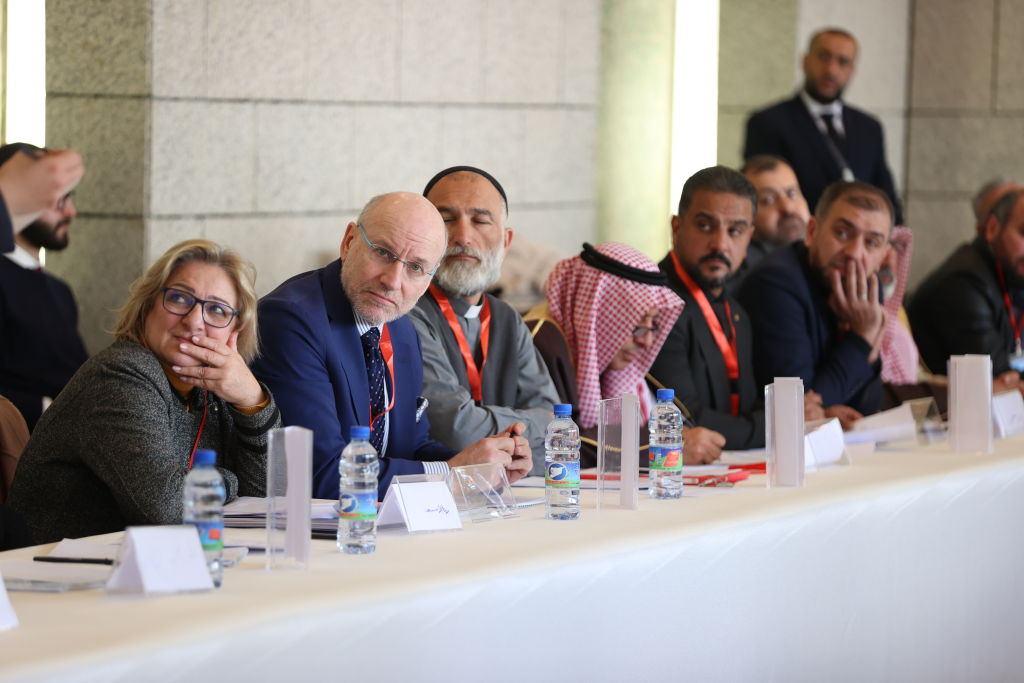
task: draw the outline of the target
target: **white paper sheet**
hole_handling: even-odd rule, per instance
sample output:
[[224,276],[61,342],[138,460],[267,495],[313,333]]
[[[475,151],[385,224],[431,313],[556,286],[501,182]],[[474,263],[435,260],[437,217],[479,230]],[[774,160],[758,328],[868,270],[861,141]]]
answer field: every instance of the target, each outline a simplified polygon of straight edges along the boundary
[[0,575],[0,630],[7,630],[15,628],[19,625],[19,620],[11,604],[5,588],[2,582],[2,575]]
[[52,549],[48,555],[52,557],[93,559],[115,560],[121,544],[106,544],[77,539],[64,539]]
[[0,569],[7,589],[13,591],[31,591],[54,592],[102,587],[110,576],[112,567],[107,565],[38,562],[30,560],[7,560],[0,563]]
[[917,431],[912,409],[909,404],[905,403],[897,407],[865,417],[854,423],[853,428],[844,434],[846,443],[861,443],[870,442],[881,443],[915,438]]

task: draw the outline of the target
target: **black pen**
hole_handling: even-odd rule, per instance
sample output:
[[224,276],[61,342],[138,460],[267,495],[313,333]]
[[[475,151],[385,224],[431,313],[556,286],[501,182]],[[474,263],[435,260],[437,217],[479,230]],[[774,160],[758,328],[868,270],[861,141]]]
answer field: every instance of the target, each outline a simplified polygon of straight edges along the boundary
[[83,558],[44,556],[35,556],[32,560],[42,562],[65,563],[97,564],[102,565],[113,565],[115,560],[103,558]]

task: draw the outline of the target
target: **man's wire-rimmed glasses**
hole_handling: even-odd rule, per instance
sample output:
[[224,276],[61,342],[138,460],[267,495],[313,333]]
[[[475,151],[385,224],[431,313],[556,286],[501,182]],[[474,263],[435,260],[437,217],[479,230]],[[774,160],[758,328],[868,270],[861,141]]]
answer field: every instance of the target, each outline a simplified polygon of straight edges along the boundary
[[405,261],[389,250],[373,243],[368,238],[362,225],[357,222],[357,226],[362,237],[379,263],[389,266],[397,262],[403,263],[403,272],[411,279],[419,279],[425,277],[432,277],[438,270],[440,262],[434,266],[434,268],[428,271],[423,264],[412,261]]

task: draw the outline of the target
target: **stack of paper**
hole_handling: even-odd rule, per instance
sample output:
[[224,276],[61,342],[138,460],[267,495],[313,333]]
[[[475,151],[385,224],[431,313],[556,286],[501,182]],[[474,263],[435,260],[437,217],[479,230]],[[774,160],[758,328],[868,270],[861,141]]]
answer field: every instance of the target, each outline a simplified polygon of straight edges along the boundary
[[[225,526],[231,528],[262,528],[266,527],[267,499],[258,497],[241,497],[225,506]],[[337,507],[337,501],[328,499],[312,499],[311,506],[312,531],[328,532],[336,530],[338,517]]]

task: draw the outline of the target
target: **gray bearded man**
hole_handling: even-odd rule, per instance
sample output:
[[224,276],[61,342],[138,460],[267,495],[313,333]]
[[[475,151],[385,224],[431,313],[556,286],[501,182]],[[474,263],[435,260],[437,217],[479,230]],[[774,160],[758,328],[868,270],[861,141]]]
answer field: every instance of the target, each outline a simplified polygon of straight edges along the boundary
[[438,209],[448,230],[448,246],[432,285],[409,315],[420,335],[424,369],[423,395],[427,400],[431,437],[455,449],[502,430],[517,422],[522,422],[534,454],[534,472],[543,471],[544,433],[554,403],[558,403],[556,389],[521,317],[509,305],[484,292],[497,281],[514,232],[506,224],[508,206],[503,188],[489,173],[472,167],[458,166],[441,171],[427,185],[423,195]]

